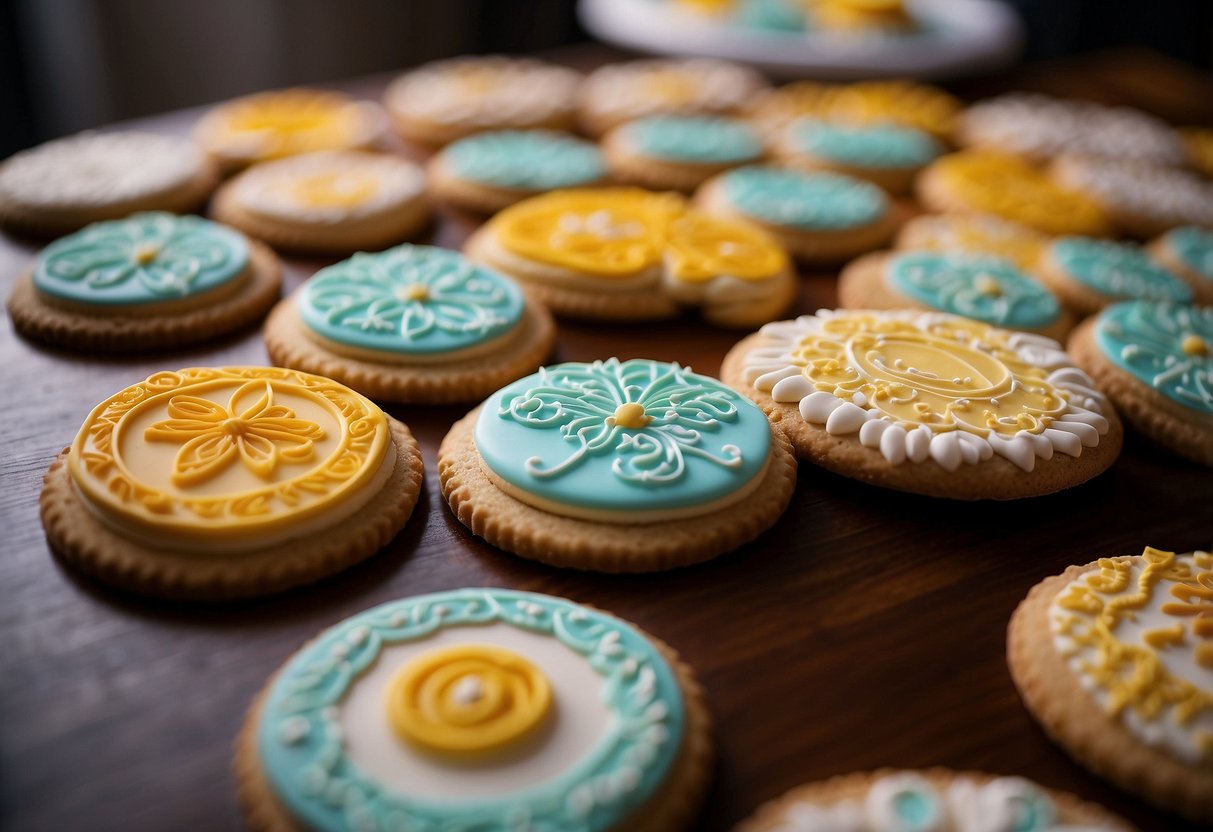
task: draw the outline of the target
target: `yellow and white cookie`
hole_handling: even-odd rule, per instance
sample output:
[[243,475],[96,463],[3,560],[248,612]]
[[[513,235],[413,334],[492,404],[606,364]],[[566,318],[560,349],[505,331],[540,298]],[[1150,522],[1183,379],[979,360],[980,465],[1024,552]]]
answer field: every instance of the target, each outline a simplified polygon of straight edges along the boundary
[[1011,261],[1020,268],[1029,271],[1035,268],[1049,237],[1026,226],[990,215],[972,214],[931,214],[914,217],[899,230],[895,243],[897,249],[987,255]]

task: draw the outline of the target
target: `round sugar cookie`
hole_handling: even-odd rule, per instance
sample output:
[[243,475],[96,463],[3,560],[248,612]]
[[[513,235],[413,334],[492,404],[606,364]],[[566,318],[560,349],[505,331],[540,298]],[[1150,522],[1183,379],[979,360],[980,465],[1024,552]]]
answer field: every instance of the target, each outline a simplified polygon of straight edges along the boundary
[[68,350],[113,353],[176,349],[236,332],[259,321],[280,297],[282,263],[268,248],[227,227],[198,217],[149,212],[92,224],[43,248],[29,271],[17,280],[6,304],[16,332],[33,341]]
[[556,315],[596,320],[657,320],[676,317],[684,307],[695,309],[709,322],[718,326],[744,328],[776,318],[790,306],[796,293],[796,280],[785,252],[775,238],[750,223],[710,216],[693,208],[681,196],[632,188],[559,190],[522,201],[497,214],[468,239],[465,250],[470,259],[515,278]]
[[108,133],[85,133],[48,142],[12,156],[0,164],[0,226],[13,232],[33,236],[60,236],[102,220],[121,218],[137,212],[157,210],[184,214],[201,208],[218,182],[218,169],[190,142],[174,137],[129,131]]
[[314,151],[368,149],[378,142],[386,131],[386,117],[378,105],[357,101],[340,92],[302,88],[291,88],[260,93],[232,100],[217,106],[204,115],[195,127],[194,137],[199,146],[226,171],[237,170],[253,163]]
[[216,601],[267,594],[318,580],[365,559],[385,545],[403,527],[417,501],[422,481],[421,451],[406,427],[361,395],[328,379],[278,367],[227,367],[158,372],[102,401],[88,416],[71,446],[56,458],[46,475],[40,501],[42,522],[51,548],[67,565],[102,582],[134,593],[172,599]]
[[890,243],[899,220],[885,192],[873,184],[839,174],[825,172],[813,173],[771,167],[751,166],[728,171],[706,182],[696,193],[696,204],[711,214],[751,222],[773,236],[799,261],[814,264],[835,264]]
[[1139,299],[1185,303],[1191,301],[1194,292],[1185,281],[1151,258],[1145,250],[1133,244],[1082,237],[1063,237],[1053,241],[1043,252],[1035,273],[1070,308],[1080,316],[1090,315],[1111,304],[1119,301]]
[[840,275],[838,290],[840,307],[850,309],[918,309],[945,312],[1007,329],[1038,333],[1062,341],[1073,325],[1073,317],[1044,285],[1009,261],[987,255],[922,251],[870,253],[848,264]]
[[433,156],[428,163],[429,191],[433,198],[461,210],[481,214],[495,213],[523,199],[551,190],[604,184],[609,177],[605,159],[596,145],[565,133],[543,130],[504,130],[479,133],[456,141]]
[[899,230],[895,243],[896,248],[906,250],[920,250],[947,253],[963,253],[994,256],[1011,261],[1021,269],[1030,271],[1036,267],[1042,250],[1049,240],[1047,236],[1028,227],[993,216],[977,214],[926,214],[912,218]]
[[1084,802],[1072,794],[1046,789],[1024,778],[934,768],[918,771],[889,769],[844,775],[798,787],[765,804],[736,828],[737,832],[944,832],[1081,832],[1133,832],[1129,824],[1096,804]]
[[1213,308],[1161,302],[1137,301],[1112,305],[1082,324],[1071,337],[1068,348],[1075,359],[1109,397],[1128,423],[1158,444],[1188,459],[1213,467]]
[[611,130],[603,139],[603,148],[614,178],[619,182],[659,190],[692,191],[709,178],[729,168],[761,161],[764,154],[763,144],[757,133],[743,121],[708,115],[652,116],[623,124]]
[[1050,736],[1082,764],[1126,790],[1201,824],[1213,823],[1213,618],[1210,614],[1213,591],[1213,556],[1207,552],[1179,554],[1147,547],[1140,556],[1105,557],[1084,566],[1075,566],[1036,585],[1015,611],[1008,631],[1008,661],[1014,681],[1027,707]]
[[1040,335],[1013,332],[944,313],[909,311],[821,310],[815,314],[769,325],[738,343],[725,358],[721,378],[752,399],[791,440],[799,456],[839,474],[884,487],[948,499],[1008,499],[1037,496],[1075,486],[1103,472],[1115,461],[1122,444],[1122,425],[1105,397],[1055,342]]
[[1187,282],[1192,290],[1195,302],[1204,305],[1213,305],[1213,230],[1194,226],[1183,226],[1169,231],[1152,241],[1147,247],[1147,251],[1159,264]]
[[740,111],[755,94],[769,86],[767,80],[756,71],[741,65],[715,59],[694,58],[690,59],[650,59],[607,64],[591,72],[585,79],[580,90],[578,116],[580,128],[589,135],[600,136],[619,124],[654,115],[732,114]]
[[919,171],[945,151],[944,146],[929,134],[916,128],[887,123],[854,125],[806,116],[791,122],[775,135],[775,153],[783,165],[811,172],[824,170],[843,174],[869,181],[896,195],[908,195]]
[[1012,93],[974,104],[960,116],[957,134],[961,145],[1043,161],[1064,154],[1178,166],[1184,164],[1186,156],[1180,137],[1169,125],[1143,112],[1125,107],[1109,107],[1089,101],[1059,99],[1039,94]]
[[484,131],[544,129],[563,130],[572,128],[581,74],[571,69],[532,59],[501,56],[473,56],[448,59],[425,64],[398,77],[386,90],[384,100],[396,130],[404,139],[424,146],[439,147],[467,136]]
[[311,256],[342,255],[356,251],[379,250],[419,233],[429,222],[432,214],[425,199],[425,177],[418,165],[396,156],[350,151],[322,151],[256,164],[230,180],[217,192],[212,208],[212,216],[280,250]]
[[536,370],[552,352],[556,329],[549,313],[505,276],[473,264],[456,252],[434,247],[405,245],[374,254],[363,253],[319,271],[273,311],[264,329],[267,352],[275,364],[326,376],[374,398],[413,403],[477,402],[506,383]]
[[706,793],[714,754],[710,715],[692,670],[667,645],[619,618],[562,598],[503,589],[467,588],[391,601],[342,621],[303,646],[272,678],[254,701],[237,742],[235,772],[247,824],[254,830],[346,832],[368,829],[471,829],[500,832],[519,829],[520,818],[537,829],[576,829],[591,832],[676,832],[690,827]]
[[439,450],[440,489],[457,518],[475,534],[505,551],[557,566],[604,572],[650,572],[702,562],[742,546],[772,526],[787,506],[795,483],[795,459],[784,436],[768,424],[761,411],[727,386],[677,365],[639,359],[621,362],[614,358],[590,363],[566,363],[545,368],[498,391],[450,429]]
[[1097,203],[1081,192],[1066,188],[1055,181],[1045,172],[1016,157],[979,150],[966,150],[941,157],[926,168],[915,181],[915,192],[921,204],[930,211],[938,213],[987,214],[1026,226],[1047,235],[1104,235],[1110,231],[1108,219]]

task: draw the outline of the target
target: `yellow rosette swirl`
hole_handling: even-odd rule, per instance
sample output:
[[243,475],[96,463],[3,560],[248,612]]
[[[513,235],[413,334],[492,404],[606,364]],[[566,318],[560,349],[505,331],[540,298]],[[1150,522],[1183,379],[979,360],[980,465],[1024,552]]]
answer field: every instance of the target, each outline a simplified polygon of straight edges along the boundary
[[516,744],[535,734],[552,708],[552,690],[546,677],[532,662],[512,651],[494,646],[474,644],[435,649],[418,656],[399,671],[387,689],[387,710],[390,724],[402,740],[433,753],[463,756],[487,755]]
[[747,224],[711,217],[697,211],[690,211],[669,224],[667,253],[672,271],[679,279],[695,282],[708,280],[723,274],[745,280],[764,280],[787,268],[787,257],[781,247],[765,232]]

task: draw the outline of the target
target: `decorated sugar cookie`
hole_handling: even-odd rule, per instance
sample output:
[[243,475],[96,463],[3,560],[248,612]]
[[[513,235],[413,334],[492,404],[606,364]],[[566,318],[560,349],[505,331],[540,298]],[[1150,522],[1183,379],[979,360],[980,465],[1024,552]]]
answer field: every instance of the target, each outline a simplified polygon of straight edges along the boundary
[[1077,362],[1094,378],[1129,424],[1172,452],[1213,467],[1213,308],[1162,302],[1136,301],[1112,305],[1083,324],[1071,338],[1070,349]]
[[1045,286],[1009,261],[984,255],[922,251],[876,252],[855,260],[842,271],[838,286],[841,307],[851,309],[919,309],[946,312],[1007,329],[1039,333],[1060,340],[1067,334],[1073,323],[1072,317]]
[[1194,224],[1213,227],[1213,184],[1192,173],[1159,165],[1130,162],[1114,159],[1095,159],[1067,156],[1056,160],[1051,167],[1051,173],[1062,185],[1087,194],[1096,201],[1119,229],[1137,238],[1148,238],[1180,225]]
[[41,499],[41,516],[51,548],[67,563],[103,582],[140,594],[196,600],[220,600],[278,591],[325,577],[373,554],[402,528],[418,498],[422,475],[420,450],[406,427],[386,415],[370,400],[329,379],[281,368],[231,367],[161,371],[105,399],[90,412],[70,448],[56,458],[45,478]]
[[73,232],[90,223],[124,217],[134,212],[156,210],[186,213],[200,208],[218,182],[218,170],[190,142],[172,137],[139,132],[85,133],[52,141],[14,155],[0,164],[0,226],[15,232],[38,236],[57,236]]
[[904,194],[909,193],[915,174],[944,151],[943,146],[928,133],[911,127],[889,124],[852,125],[809,117],[803,117],[792,122],[776,135],[776,152],[784,164],[806,171],[829,170],[874,182],[891,193]]
[[315,151],[361,149],[371,148],[385,132],[385,118],[378,106],[368,102],[358,102],[339,92],[296,88],[261,93],[230,101],[211,110],[198,123],[194,132],[195,139],[204,151],[226,169],[239,169],[255,162]]
[[1137,299],[1186,303],[1194,297],[1191,287],[1175,274],[1151,258],[1145,250],[1135,245],[1083,237],[1065,237],[1056,240],[1046,248],[1038,265],[1037,273],[1065,304],[1080,315],[1090,315],[1117,301]]
[[314,255],[347,254],[354,251],[378,250],[418,233],[429,221],[431,213],[425,201],[425,176],[416,164],[395,156],[349,151],[329,151],[299,155],[253,166],[230,181],[217,193],[211,213],[217,218],[281,250]]
[[1147,245],[1147,251],[1159,264],[1187,282],[1192,290],[1195,302],[1204,305],[1213,305],[1213,230],[1194,226],[1184,226],[1170,230]]
[[970,832],[1131,832],[1132,826],[1095,804],[1086,803],[1071,794],[1045,789],[1025,779],[935,768],[922,771],[884,770],[840,776],[796,788],[766,804],[737,827],[737,832]]
[[781,130],[793,121],[808,116],[839,124],[866,125],[892,124],[918,129],[946,142],[951,136],[956,118],[964,106],[959,100],[939,88],[905,81],[870,81],[848,84],[826,84],[810,81],[799,81],[778,88],[756,97],[746,114],[765,129],[774,132]]
[[667,645],[612,615],[561,598],[509,590],[468,588],[395,600],[346,619],[303,646],[273,677],[250,710],[237,746],[236,775],[246,817],[252,828],[346,832],[373,829],[460,829],[505,832],[518,828],[658,832],[688,828],[707,789],[713,755],[710,718],[693,673]]
[[555,314],[599,320],[650,320],[675,317],[683,306],[697,308],[709,323],[741,328],[777,316],[790,305],[796,290],[795,278],[782,247],[762,229],[742,221],[716,218],[692,208],[679,195],[629,188],[556,191],[520,202],[496,215],[469,239],[465,250],[471,259],[515,278]]
[[604,65],[587,76],[579,93],[579,125],[586,132],[596,137],[625,122],[656,115],[728,114],[738,113],[757,92],[767,88],[768,84],[761,75],[748,67],[713,59],[697,58],[693,59],[650,59]]
[[1012,675],[1027,707],[1050,734],[1080,762],[1123,788],[1199,823],[1213,823],[1213,554],[1200,551],[1182,555],[1147,547],[1140,556],[1105,557],[1084,566],[1073,566],[1035,586],[1011,618],[1008,640],[1008,659]]
[[785,439],[752,403],[722,383],[674,364],[639,359],[622,362],[614,358],[590,363],[566,363],[545,368],[498,391],[453,427],[438,450],[442,492],[457,517],[477,535],[508,552],[560,566],[609,572],[655,571],[703,561],[737,548],[770,527],[787,506],[795,480],[795,462]]
[[434,247],[405,245],[374,254],[362,253],[318,272],[272,312],[265,329],[266,348],[274,364],[323,374],[377,399],[421,403],[477,401],[503,384],[537,369],[552,350],[556,328],[545,308],[527,298],[512,280],[487,268],[474,265],[457,252]]
[[715,116],[668,116],[653,116],[624,124],[613,129],[602,141],[614,178],[618,181],[654,189],[690,191],[712,176],[729,168],[761,161],[765,149],[757,133],[743,121]]
[[428,146],[441,146],[469,135],[483,131],[544,129],[563,130],[572,128],[581,74],[571,69],[531,59],[496,56],[458,57],[429,63],[398,77],[387,89],[384,101],[398,133],[407,140]]
[[976,150],[967,150],[941,157],[925,169],[915,182],[916,194],[926,209],[939,213],[990,214],[1049,235],[1078,234],[1101,235],[1109,231],[1108,221],[1100,206],[1083,193],[1063,187],[1042,171],[1028,163],[1014,157]]
[[930,251],[946,253],[964,253],[993,256],[1011,261],[1021,269],[1030,271],[1036,267],[1042,251],[1049,238],[1031,228],[993,216],[970,214],[944,214],[940,215],[921,215],[910,220],[900,229],[895,243],[898,249]]
[[1109,468],[1121,449],[1121,427],[1115,413],[1089,377],[1074,365],[1058,343],[1038,335],[1014,332],[939,312],[822,310],[816,314],[771,324],[737,344],[725,359],[721,377],[751,398],[789,435],[799,455],[840,474],[885,487],[952,499],[1006,499],[1042,495],[1079,484]]
[[198,217],[149,212],[93,224],[46,247],[37,257],[30,271],[18,279],[8,300],[8,311],[16,330],[29,339],[58,347],[99,352],[120,352],[172,348],[201,342],[242,329],[259,320],[279,297],[282,265],[270,250],[230,228]]
[[428,167],[431,195],[457,208],[476,213],[494,213],[525,198],[550,190],[596,185],[608,179],[607,166],[603,155],[596,145],[565,133],[543,130],[483,132],[458,140],[431,158]]
[[1184,149],[1176,132],[1165,123],[1143,112],[1125,107],[1110,107],[1087,101],[1059,99],[1037,94],[1013,93],[974,104],[959,118],[958,137],[963,145],[1042,161],[1064,154],[1138,161],[1164,165],[1182,165],[1186,159]]
[[711,214],[752,222],[777,238],[796,259],[811,263],[836,263],[883,246],[892,239],[897,221],[888,198],[882,190],[873,184],[835,173],[811,173],[771,167],[751,166],[728,171],[706,182],[696,194],[696,203]]

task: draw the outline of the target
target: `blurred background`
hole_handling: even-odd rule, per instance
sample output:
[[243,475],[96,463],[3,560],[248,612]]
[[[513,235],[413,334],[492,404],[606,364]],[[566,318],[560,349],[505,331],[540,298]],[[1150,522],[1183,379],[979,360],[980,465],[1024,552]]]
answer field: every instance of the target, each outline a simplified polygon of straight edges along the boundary
[[[43,140],[119,120],[215,101],[267,88],[337,80],[403,68],[437,58],[464,53],[537,51],[590,40],[577,21],[573,0],[161,0],[0,0],[0,158]],[[1113,46],[1142,45],[1207,70],[1213,55],[1213,0],[1002,0],[1017,9],[1025,24],[1028,38],[1021,60],[1036,60]]]

